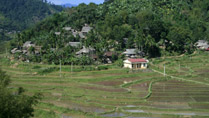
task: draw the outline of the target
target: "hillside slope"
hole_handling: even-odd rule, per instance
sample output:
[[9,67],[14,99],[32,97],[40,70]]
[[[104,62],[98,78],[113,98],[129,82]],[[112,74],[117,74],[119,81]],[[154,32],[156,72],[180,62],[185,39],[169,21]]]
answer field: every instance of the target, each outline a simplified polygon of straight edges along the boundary
[[[209,0],[203,0],[202,1],[196,0],[190,1],[168,0],[148,0],[111,0],[101,5],[91,4],[88,5],[82,4],[74,8],[70,9],[46,19],[35,27],[21,33],[14,42],[20,42],[18,43],[12,43],[12,47],[21,47],[23,43],[29,40],[34,42],[37,45],[43,46],[42,50],[44,53],[39,57],[45,58],[49,62],[56,61],[56,58],[63,57],[66,59],[66,63],[69,62],[69,59],[76,58],[75,51],[71,46],[70,48],[65,46],[69,41],[81,41],[83,46],[91,47],[95,48],[97,56],[102,60],[102,57],[106,51],[112,50],[119,53],[128,48],[135,48],[143,50],[148,57],[157,57],[163,55],[173,55],[185,53],[191,53],[195,50],[194,43],[198,40],[209,40]],[[62,29],[65,27],[70,27],[80,32],[84,24],[89,24],[93,29],[87,36],[86,40],[74,38],[73,39],[72,34],[67,33]],[[49,51],[52,47],[58,49],[56,54]],[[61,32],[62,35],[56,37],[55,32]],[[54,58],[47,59],[52,54]]]
[[20,31],[29,27],[43,19],[47,16],[57,12],[61,11],[63,8],[59,6],[49,4],[40,0],[1,0],[0,3],[0,29],[6,31],[6,32],[15,31]]
[[66,8],[69,8],[77,6],[78,5],[68,3],[66,4],[65,4],[60,5]]

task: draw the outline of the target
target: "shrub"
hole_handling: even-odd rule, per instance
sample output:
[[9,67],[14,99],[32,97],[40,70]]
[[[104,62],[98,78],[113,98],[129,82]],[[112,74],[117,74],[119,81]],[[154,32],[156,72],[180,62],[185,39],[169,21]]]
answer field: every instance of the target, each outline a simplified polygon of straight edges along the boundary
[[0,112],[0,118],[28,118],[33,116],[34,109],[34,105],[36,105],[40,99],[41,98],[41,94],[36,94],[32,96],[27,96],[21,93],[25,92],[24,91],[24,89],[20,87],[19,89],[18,87],[18,91],[15,92],[15,94],[10,91],[7,87],[9,84],[10,80],[8,75],[0,69]]
[[45,74],[50,73],[56,71],[58,71],[60,69],[56,67],[50,67],[48,68],[42,69],[42,70],[37,73],[42,75],[43,74]]
[[40,69],[42,67],[40,66],[35,66],[31,69]]
[[82,70],[89,71],[94,71],[96,69],[92,67],[84,67],[84,69]]
[[123,67],[123,61],[124,60],[120,59],[116,61],[115,64],[120,67]]
[[98,68],[96,69],[101,70],[107,70],[108,68],[108,66],[98,66]]

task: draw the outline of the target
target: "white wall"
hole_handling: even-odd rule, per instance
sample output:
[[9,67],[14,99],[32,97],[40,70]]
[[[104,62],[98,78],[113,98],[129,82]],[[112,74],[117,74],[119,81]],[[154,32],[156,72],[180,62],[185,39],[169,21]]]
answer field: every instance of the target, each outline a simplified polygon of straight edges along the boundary
[[[130,61],[126,60],[122,63],[124,63],[124,68],[128,68],[132,69],[132,63]],[[141,63],[141,67],[142,69],[146,69],[148,64],[146,63]]]
[[128,63],[124,63],[124,67],[127,68],[133,69],[132,68],[132,64]]
[[147,67],[147,63],[142,63],[141,66],[142,69],[146,69]]

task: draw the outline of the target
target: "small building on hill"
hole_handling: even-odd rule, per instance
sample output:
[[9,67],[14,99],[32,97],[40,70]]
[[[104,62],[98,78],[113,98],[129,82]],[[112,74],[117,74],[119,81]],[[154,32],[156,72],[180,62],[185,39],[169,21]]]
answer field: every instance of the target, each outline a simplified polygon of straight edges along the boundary
[[84,34],[81,32],[78,33],[78,34],[80,38],[85,39],[86,38]]
[[77,37],[78,34],[80,34],[76,31],[72,31],[72,35],[75,37]]
[[13,54],[17,53],[21,53],[23,51],[16,49],[18,48],[15,48],[11,50],[12,55]]
[[60,33],[62,32],[56,32],[53,34],[58,35],[62,34]]
[[139,58],[135,59],[128,59],[124,61],[124,66],[125,68],[136,69],[146,69],[148,67],[148,63],[149,61],[145,59]]
[[106,51],[108,52],[105,52],[103,56],[104,56],[104,61],[107,63],[111,64],[113,60],[114,59],[112,59],[115,54],[116,56],[116,53],[111,51]]
[[23,48],[26,48],[35,47],[35,45],[34,43],[33,45],[31,41],[27,41],[23,44]]
[[78,48],[82,45],[81,44],[80,42],[70,42],[65,46],[70,46],[73,47]]
[[132,58],[143,57],[144,53],[143,52],[138,50],[139,49],[126,49],[126,51],[122,53],[125,54],[126,57]]
[[198,40],[200,41],[196,42],[196,47],[200,49],[205,49],[209,48],[208,41],[204,40]]
[[66,31],[71,31],[73,29],[70,27],[64,27],[63,29]]
[[86,48],[84,45],[83,47],[80,51],[76,52],[76,55],[90,55],[94,54],[95,49],[90,47]]
[[81,32],[85,37],[89,31],[90,32],[93,28],[88,25],[88,24],[84,24],[86,25],[82,28]]

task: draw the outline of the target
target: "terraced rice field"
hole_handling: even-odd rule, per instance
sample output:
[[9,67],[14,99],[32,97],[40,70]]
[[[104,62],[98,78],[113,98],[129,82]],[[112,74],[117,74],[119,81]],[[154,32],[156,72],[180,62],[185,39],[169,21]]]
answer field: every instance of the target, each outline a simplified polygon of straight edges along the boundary
[[[56,68],[54,71],[45,73],[40,73],[40,70],[53,67],[57,68],[60,66],[52,65],[46,65],[18,62],[19,61],[11,62],[2,57],[0,63],[2,69],[8,73],[11,77],[12,81],[10,87],[13,91],[18,87],[22,86],[27,90],[26,94],[31,95],[37,92],[43,93],[43,97],[38,106],[35,106],[35,118],[94,118],[111,117],[134,118],[168,118],[191,117],[197,118],[202,117],[209,118],[209,68],[208,53],[202,53],[200,54],[196,54],[191,57],[186,56],[162,59],[152,59],[150,66],[150,70],[153,69],[153,71],[133,73],[129,73],[129,70],[120,68],[112,65],[108,65],[108,70],[82,71],[76,71],[81,67],[77,66],[73,67],[74,72],[71,72],[71,66],[63,66],[61,74]],[[163,72],[163,64],[166,64],[166,78],[161,72]]]

